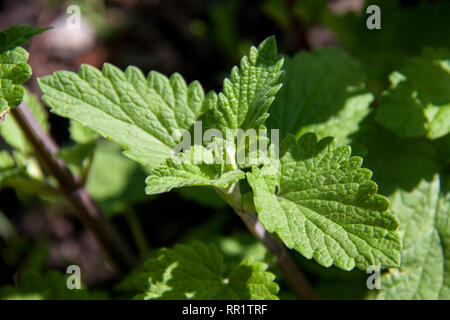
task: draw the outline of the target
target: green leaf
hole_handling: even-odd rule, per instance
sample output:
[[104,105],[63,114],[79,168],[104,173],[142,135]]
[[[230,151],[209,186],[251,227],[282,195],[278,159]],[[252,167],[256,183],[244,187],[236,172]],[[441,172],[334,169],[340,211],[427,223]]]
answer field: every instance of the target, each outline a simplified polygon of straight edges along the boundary
[[253,262],[251,258],[244,260],[229,272],[225,271],[223,257],[214,245],[207,246],[199,242],[194,242],[192,246],[178,245],[173,249],[161,249],[155,259],[150,259],[147,263],[147,271],[139,277],[138,286],[143,293],[138,295],[137,299],[184,299],[216,300],[255,299],[277,299],[278,285],[273,281],[276,276],[266,271],[267,265],[260,262]]
[[402,235],[403,244],[402,255],[402,264],[400,269],[392,269],[381,277],[381,289],[377,295],[377,299],[450,299],[450,194],[440,194],[439,180],[436,175],[431,182],[423,180],[414,191],[407,192],[400,189],[390,197],[393,210],[397,212],[400,223],[399,231]]
[[384,93],[377,111],[377,121],[383,126],[392,130],[401,137],[419,137],[425,135],[432,140],[450,133],[450,53],[447,49],[435,50],[426,48],[420,57],[407,59],[404,67],[390,75],[391,86],[389,90]]
[[72,119],[104,136],[121,144],[125,149],[125,154],[132,159],[146,165],[155,167],[173,154],[173,148],[177,145],[179,138],[179,129],[188,130],[200,116],[209,108],[209,104],[213,102],[211,96],[205,98],[204,92],[199,82],[194,81],[188,87],[181,75],[175,73],[169,79],[163,75],[154,71],[150,72],[147,79],[137,67],[130,66],[123,72],[110,64],[104,64],[102,71],[87,65],[81,65],[78,74],[67,71],[59,71],[50,76],[43,77],[38,80],[43,95],[42,99],[51,109],[55,114]]
[[30,37],[36,34],[41,33],[47,29],[30,26],[14,25],[0,32],[0,121],[2,121],[6,113],[12,108],[16,107],[23,99],[24,93],[24,89],[21,85],[29,79],[31,75],[31,67],[26,63],[28,59],[28,52],[19,46],[27,42]]
[[26,63],[28,59],[28,54],[26,50],[20,47],[14,49],[9,51],[4,51],[0,53],[0,109],[1,119],[3,119],[4,115],[11,108],[13,108],[20,104],[23,99],[24,93],[24,89],[21,85],[29,79],[31,75],[31,67]]
[[[6,117],[4,121],[0,126],[0,134],[8,144],[24,154],[30,154],[33,150],[27,139],[13,117]],[[48,120],[48,113],[41,104],[36,96],[29,92],[30,91],[25,90],[24,100],[31,112],[42,129],[47,132],[49,131],[50,127]]]
[[[4,213],[0,210],[0,239],[1,239],[5,242],[7,242],[13,238],[13,237],[17,237],[17,232],[15,228],[15,227]],[[0,154],[0,163],[1,161],[1,152]],[[1,174],[1,168],[0,170],[0,176]]]
[[51,28],[44,28],[32,26],[24,25],[13,25],[8,28],[0,32],[0,52],[6,51],[15,49],[17,47],[27,43],[32,36],[33,36],[41,33]]
[[260,221],[269,232],[276,232],[287,247],[295,249],[307,258],[313,258],[320,264],[324,266],[334,265],[345,270],[351,270],[354,266],[363,269],[370,265],[378,265],[384,267],[398,266],[400,261],[400,239],[396,232],[398,223],[394,216],[388,212],[389,204],[387,199],[377,194],[377,185],[370,179],[372,175],[371,171],[361,167],[362,158],[350,157],[351,151],[349,146],[337,147],[330,137],[318,141],[314,134],[309,133],[301,137],[297,143],[293,136],[288,136],[282,143],[280,156],[281,172],[277,175],[268,173],[263,169],[253,168],[252,173],[247,173],[248,181],[254,192],[256,210]]
[[272,262],[277,260],[273,255],[269,253],[262,243],[255,239],[253,235],[244,231],[240,232],[236,232],[229,236],[220,236],[215,239],[212,239],[219,249],[224,255],[227,261],[234,261],[237,263],[241,260],[247,259],[251,257],[255,261],[266,262],[268,263],[270,259]]
[[10,169],[14,167],[15,165],[15,164],[14,160],[10,154],[7,150],[1,150],[0,153],[0,170]]
[[[399,188],[410,191],[418,185],[422,179],[430,180],[442,167],[441,162],[446,163],[441,160],[436,147],[437,140],[431,141],[424,137],[418,138],[400,138],[391,131],[381,127],[374,121],[373,112],[360,125],[360,130],[352,136],[351,135],[353,154],[364,157],[364,165],[374,173],[373,179],[379,184],[379,192],[385,196],[389,196]],[[444,147],[446,144],[439,144],[439,147]]]
[[0,187],[10,178],[15,176],[21,173],[22,169],[16,167],[16,164],[11,154],[6,150],[1,150],[0,153]]
[[95,148],[95,144],[91,143],[85,144],[76,144],[63,147],[58,151],[57,156],[62,159],[65,163],[70,164],[77,166],[81,166],[86,158],[94,152]]
[[[13,155],[14,167],[7,170],[0,170],[2,178],[0,178],[2,184],[6,184],[11,187],[19,189],[22,191],[28,190],[35,194],[39,191],[35,187],[41,184],[44,178],[44,174],[38,160],[35,158],[32,147],[13,117],[8,117],[0,124],[0,135],[6,143],[10,145],[13,149],[9,156]],[[36,120],[44,131],[49,131],[48,114],[40,103],[37,97],[25,90],[24,100]]]
[[236,67],[232,68],[230,79],[224,79],[223,92],[218,95],[217,103],[213,104],[213,109],[206,115],[207,123],[209,128],[216,128],[225,133],[226,129],[259,129],[268,116],[267,110],[275,98],[275,95],[281,87],[281,83],[283,59],[278,56],[275,38],[270,36],[260,44],[258,48],[251,46],[248,56],[244,56],[241,60],[240,68]]
[[76,142],[80,144],[88,144],[92,142],[93,142],[99,138],[99,136],[97,133],[73,120],[70,120],[70,124],[69,129],[71,139]]
[[224,172],[222,164],[214,164],[215,159],[213,151],[201,146],[195,146],[176,157],[167,159],[165,164],[155,169],[151,170],[151,174],[146,181],[147,186],[146,191],[147,194],[156,194],[170,191],[171,189],[186,186],[212,186],[220,188],[226,188],[245,177],[245,173],[240,170],[235,170]]
[[[0,135],[6,143],[10,145],[13,149],[11,153],[4,151],[1,152],[5,154],[13,161],[13,166],[8,169],[0,168],[0,184],[7,185],[24,191],[25,191],[29,186],[34,194],[38,191],[32,187],[43,181],[44,176],[39,164],[33,153],[33,149],[13,117],[6,117],[4,122],[0,124]],[[45,131],[49,131],[48,115],[36,96],[25,90],[24,100],[36,120]],[[32,184],[30,180],[35,180]],[[24,181],[25,185],[21,182]]]
[[333,136],[338,143],[348,143],[347,136],[357,131],[359,122],[365,117],[370,110],[369,106],[374,97],[365,89],[365,75],[360,64],[339,48],[327,48],[325,49],[317,49],[312,52],[300,52],[292,58],[286,58],[284,84],[271,108],[270,115],[267,122],[270,129],[279,129],[281,139],[290,133],[299,136],[306,132],[313,131],[320,137]]
[[[361,11],[357,13],[350,11],[344,15],[326,14],[323,23],[334,31],[345,48],[365,63],[369,72],[380,79],[384,78],[393,70],[403,63],[405,57],[412,55],[418,55],[424,46],[436,47],[450,43],[450,30],[448,26],[448,13],[450,9],[450,2],[445,0],[439,0],[431,2],[425,1],[419,1],[405,6],[401,1],[367,0]],[[374,4],[381,8],[381,30],[368,29],[366,24],[369,16],[366,12],[366,8]]]
[[121,152],[121,146],[108,141],[100,141],[97,145],[95,152],[86,187],[89,192],[104,212],[108,215],[122,213],[135,204],[150,200],[148,196],[146,196],[144,191],[145,185],[144,181],[147,175],[145,171],[140,165],[124,156]]

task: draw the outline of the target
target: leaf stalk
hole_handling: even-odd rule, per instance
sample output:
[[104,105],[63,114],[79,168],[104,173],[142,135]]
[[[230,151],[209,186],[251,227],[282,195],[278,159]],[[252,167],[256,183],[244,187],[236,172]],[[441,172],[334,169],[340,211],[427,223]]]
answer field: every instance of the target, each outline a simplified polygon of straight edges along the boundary
[[272,236],[259,221],[257,215],[253,212],[246,212],[243,208],[239,185],[238,183],[235,183],[227,190],[216,188],[216,190],[223,199],[233,208],[236,213],[242,220],[252,234],[266,247],[268,251],[275,255],[277,259],[277,265],[282,272],[285,278],[294,291],[301,299],[310,300],[317,299],[316,295],[306,278],[296,265],[290,256],[288,251],[284,245],[272,237]]

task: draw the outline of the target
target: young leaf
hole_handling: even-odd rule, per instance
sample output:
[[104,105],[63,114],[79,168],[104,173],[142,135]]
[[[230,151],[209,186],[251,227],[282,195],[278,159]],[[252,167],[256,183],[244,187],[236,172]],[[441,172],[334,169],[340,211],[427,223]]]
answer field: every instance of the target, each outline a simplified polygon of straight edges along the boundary
[[[194,146],[190,150],[181,154],[176,158],[170,158],[166,160],[166,163],[157,168],[153,169],[150,176],[146,180],[147,185],[146,190],[146,194],[156,194],[170,191],[171,189],[186,186],[213,186],[221,188],[226,188],[235,182],[245,178],[245,173],[240,170],[235,170],[223,172],[221,164],[213,164],[214,158],[214,152],[201,146]],[[195,165],[196,159],[201,160],[201,163]]]
[[213,101],[211,96],[205,98],[204,92],[199,82],[194,81],[188,87],[181,75],[174,73],[170,79],[159,73],[151,71],[146,79],[141,71],[135,67],[129,67],[123,72],[110,64],[104,64],[102,71],[87,65],[81,65],[78,74],[66,71],[59,71],[50,76],[43,77],[38,80],[43,95],[42,99],[50,107],[52,112],[64,117],[72,119],[104,136],[120,143],[125,149],[125,154],[134,160],[150,166],[155,167],[173,154],[173,149],[178,143],[178,129],[189,129],[196,119],[205,112]]
[[390,74],[391,88],[383,96],[377,114],[377,121],[383,126],[392,130],[401,137],[419,137],[425,135],[432,140],[450,133],[450,53],[447,49],[435,50],[429,48],[424,50],[421,57],[408,59],[404,68]]
[[216,128],[225,132],[226,129],[243,129],[244,131],[250,128],[257,129],[260,127],[268,116],[267,110],[275,98],[275,95],[281,87],[281,83],[283,59],[278,56],[275,38],[270,36],[260,44],[258,48],[251,47],[248,56],[244,56],[241,60],[240,68],[236,67],[232,68],[230,79],[224,79],[223,92],[218,95],[218,100],[206,117],[209,128]]
[[19,46],[27,42],[31,36],[41,33],[47,29],[29,26],[14,25],[0,32],[0,120],[1,122],[9,109],[18,106],[23,99],[24,93],[24,89],[21,85],[29,79],[31,75],[31,67],[26,63],[28,59],[28,52]]
[[403,238],[402,263],[399,269],[392,269],[381,277],[381,289],[377,295],[378,299],[403,299],[407,300],[414,299],[450,299],[450,194],[440,194],[439,185],[439,179],[436,175],[430,182],[423,180],[418,187],[410,192],[399,190],[390,197],[393,210],[398,213],[398,217],[400,221],[400,232]]
[[28,54],[26,50],[20,47],[14,49],[9,51],[4,51],[0,53],[0,109],[1,119],[10,108],[14,108],[23,100],[24,88],[20,85],[29,79],[31,75],[31,67],[26,62],[28,59]]
[[280,91],[270,110],[270,116],[267,121],[268,128],[279,129],[281,139],[290,133],[300,137],[305,132],[313,131],[320,137],[333,136],[339,144],[348,143],[348,136],[358,130],[359,123],[370,111],[369,106],[373,99],[373,95],[369,93],[365,87],[365,75],[360,64],[340,48],[328,48],[324,49],[317,49],[312,52],[300,52],[292,58],[286,58],[285,66],[286,74],[283,80],[283,87]]
[[356,266],[363,269],[370,265],[378,265],[383,267],[398,266],[400,259],[400,239],[396,232],[398,223],[394,216],[388,212],[389,204],[387,199],[377,194],[377,185],[370,180],[372,173],[367,169],[361,168],[362,158],[350,156],[351,151],[349,146],[337,147],[330,137],[318,141],[314,134],[309,133],[302,136],[297,143],[293,136],[289,136],[282,142],[280,163],[281,167],[279,176],[272,174],[265,174],[264,169],[253,168],[252,173],[247,173],[248,181],[254,192],[255,204],[259,220],[269,232],[276,232],[287,247],[295,249],[308,258],[314,258],[320,265],[329,266],[333,264],[342,269],[349,270]]
[[267,265],[260,262],[253,262],[251,258],[246,259],[229,272],[225,274],[223,257],[214,245],[207,246],[199,242],[194,242],[192,246],[178,245],[173,249],[160,249],[157,258],[149,260],[146,265],[148,270],[138,278],[138,288],[144,292],[135,297],[139,299],[195,299],[207,300],[264,299],[277,299],[278,285],[273,281],[276,276],[266,271]]

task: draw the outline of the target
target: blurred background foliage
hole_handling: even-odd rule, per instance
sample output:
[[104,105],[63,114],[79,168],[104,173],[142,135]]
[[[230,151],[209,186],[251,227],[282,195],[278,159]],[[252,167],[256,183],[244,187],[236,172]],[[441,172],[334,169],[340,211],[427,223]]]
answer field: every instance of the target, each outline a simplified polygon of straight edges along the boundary
[[[0,29],[15,23],[54,27],[49,31],[36,37],[28,47],[33,74],[25,100],[43,128],[51,133],[61,148],[59,154],[81,178],[103,211],[122,232],[142,258],[150,256],[158,247],[196,240],[215,242],[231,264],[249,255],[273,265],[273,259],[250,235],[236,216],[212,190],[201,188],[187,188],[152,197],[144,195],[146,170],[122,155],[121,148],[77,124],[48,113],[40,102],[36,79],[60,69],[77,70],[80,64],[86,63],[99,67],[106,61],[122,68],[134,64],[144,71],[157,70],[165,74],[180,72],[188,82],[199,80],[206,90],[220,90],[223,79],[252,44],[257,44],[271,34],[276,35],[279,51],[293,58],[287,60],[287,79],[299,79],[312,85],[300,93],[284,88],[272,110],[288,95],[295,94],[294,102],[316,93],[315,103],[303,105],[302,113],[309,116],[281,124],[270,117],[267,125],[298,134],[310,130],[336,135],[339,143],[351,143],[355,154],[365,155],[365,166],[373,170],[382,194],[389,195],[397,188],[412,189],[423,178],[430,179],[437,172],[448,172],[450,143],[448,135],[433,141],[424,137],[399,137],[373,120],[381,92],[389,88],[389,74],[402,66],[406,57],[419,55],[424,47],[448,47],[450,43],[449,1],[277,0],[244,1],[234,0],[94,0],[72,1],[46,0],[2,0],[0,4]],[[133,297],[133,273],[117,284],[118,276],[103,257],[93,238],[75,218],[58,193],[55,182],[42,168],[12,119],[8,117],[0,126],[0,285],[9,285],[0,291],[0,297],[12,297],[53,298],[36,287],[56,286],[58,274],[48,273],[48,268],[63,271],[67,265],[75,263],[81,266],[83,283],[110,294],[84,292],[75,298],[118,296]],[[360,298],[365,296],[365,273],[361,271],[344,272],[335,268],[325,268],[296,254],[295,258],[322,298]],[[342,136],[319,125],[337,114],[353,118],[360,124]],[[382,30],[366,29],[365,6],[377,3],[382,9]],[[66,8],[73,3],[81,7],[81,29],[71,33],[66,27]],[[286,285],[280,281],[280,298],[295,298]],[[361,108],[356,111],[348,103],[354,97]],[[331,46],[344,48],[321,52],[319,48]],[[312,51],[323,60],[315,60],[305,52]],[[347,85],[355,86],[355,92],[344,91]],[[46,274],[36,278],[36,273]]]

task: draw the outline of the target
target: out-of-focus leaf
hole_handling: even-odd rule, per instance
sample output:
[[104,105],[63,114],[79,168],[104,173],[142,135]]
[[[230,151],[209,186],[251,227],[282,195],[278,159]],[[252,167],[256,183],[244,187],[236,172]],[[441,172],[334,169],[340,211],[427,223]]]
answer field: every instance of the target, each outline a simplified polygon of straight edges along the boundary
[[[431,1],[420,1],[416,4],[409,6],[401,5],[400,1],[390,0],[368,0],[360,13],[349,12],[343,16],[328,14],[324,22],[329,27],[338,35],[339,39],[349,51],[365,62],[370,73],[381,79],[402,64],[405,57],[419,54],[423,46],[437,47],[450,43],[450,29],[448,25],[448,13],[450,9],[450,2],[446,0]],[[371,5],[379,5],[381,12],[381,29],[368,29],[366,23],[369,16],[366,12],[366,8]]]
[[[17,124],[14,118],[8,115],[0,125],[0,134],[3,138],[8,144],[16,149],[26,155],[30,154],[32,151],[32,147],[27,140],[23,133],[21,129]],[[25,90],[24,99],[25,102],[28,107],[38,123],[44,131],[49,131],[50,127],[48,120],[48,114],[40,102],[38,98],[27,90]]]
[[280,139],[289,134],[300,135],[307,132],[313,131],[321,138],[328,136],[333,136],[339,144],[348,143],[348,136],[358,130],[359,123],[367,114],[370,110],[369,106],[374,97],[365,89],[365,75],[360,64],[341,49],[337,48],[328,48],[324,49],[318,49],[312,52],[300,52],[292,58],[286,58],[286,74],[283,81],[283,86],[270,109],[270,115],[267,121],[269,129],[280,129]]
[[381,278],[381,288],[376,297],[380,299],[450,299],[450,194],[445,194],[440,191],[440,181],[436,175],[431,182],[422,181],[417,188],[410,192],[399,190],[390,197],[392,205],[400,220],[400,231],[403,238],[402,263],[399,269],[392,269]]
[[425,48],[420,57],[411,58],[407,59],[403,68],[390,75],[391,87],[382,96],[377,113],[377,121],[383,126],[394,131],[399,137],[418,137],[426,135],[429,139],[435,139],[444,136],[450,132],[450,51],[445,49],[437,50]]
[[95,148],[95,144],[91,143],[85,144],[77,144],[69,146],[64,147],[59,150],[57,156],[64,160],[67,164],[71,164],[75,165],[80,166],[87,157],[94,152]]
[[98,143],[97,149],[96,149],[87,184],[87,189],[106,214],[115,214],[124,211],[134,204],[150,199],[149,196],[145,195],[145,179],[147,175],[141,166],[122,155],[120,146],[107,141],[103,141]]
[[389,130],[381,127],[376,123],[372,114],[361,123],[360,130],[351,136],[352,141],[351,143],[354,154],[364,157],[364,165],[374,173],[373,180],[377,182],[379,186],[379,192],[384,195],[388,196],[400,188],[401,189],[410,191],[414,189],[422,179],[432,179],[435,173],[441,171],[443,160],[436,146],[437,141],[432,142],[425,138],[400,138]]
[[69,132],[72,140],[80,144],[87,144],[92,142],[96,140],[100,137],[99,134],[92,130],[88,128],[73,120],[70,120]]

